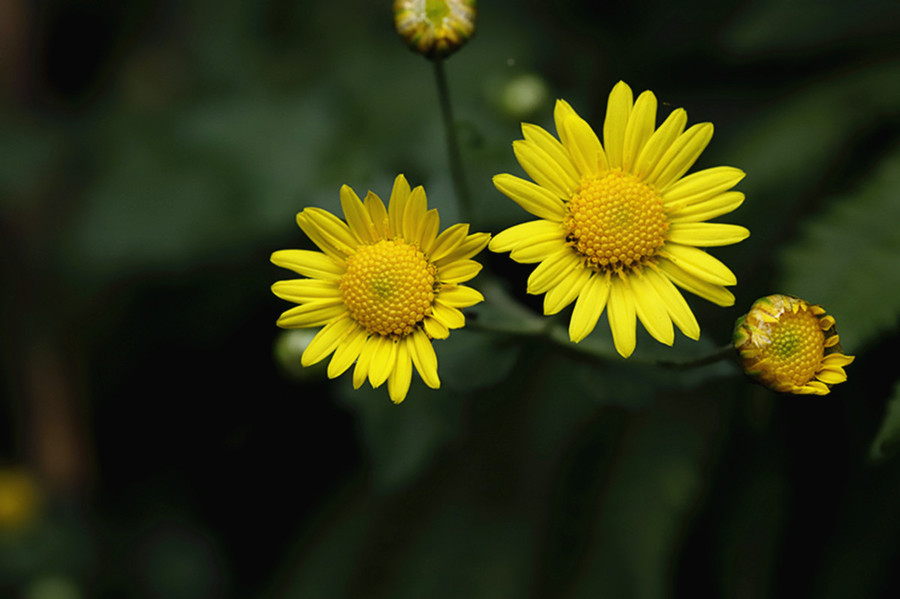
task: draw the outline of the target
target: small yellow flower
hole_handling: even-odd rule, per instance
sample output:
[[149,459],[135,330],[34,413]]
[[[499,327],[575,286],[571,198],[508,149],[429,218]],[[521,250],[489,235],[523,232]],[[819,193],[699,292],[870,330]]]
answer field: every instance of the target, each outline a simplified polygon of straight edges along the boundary
[[490,237],[487,233],[469,234],[469,224],[455,224],[439,234],[439,216],[435,209],[428,210],[425,192],[421,185],[412,190],[402,174],[395,180],[388,208],[375,193],[369,192],[364,202],[346,184],[341,188],[340,199],[346,222],[320,208],[307,208],[297,215],[298,225],[322,251],[284,250],[273,253],[272,262],[308,278],[279,281],[272,286],[274,295],[300,305],[283,312],[277,323],[282,328],[322,327],[304,351],[300,362],[307,367],[333,354],[327,372],[330,379],[339,376],[355,363],[353,383],[356,389],[368,378],[374,388],[386,382],[392,402],[401,403],[409,390],[413,364],[426,385],[434,389],[440,386],[432,340],[448,338],[449,330],[463,327],[466,321],[460,309],[482,302],[481,292],[461,284],[478,275],[482,265],[470,259],[486,246]]
[[636,322],[639,318],[652,337],[670,346],[674,340],[673,322],[689,339],[699,339],[700,327],[677,286],[721,306],[732,306],[735,297],[724,287],[737,284],[732,270],[701,248],[734,244],[750,235],[744,226],[704,222],[735,210],[745,200],[742,192],[728,191],[745,176],[741,169],[720,166],[685,175],[712,138],[713,126],[705,122],[686,129],[686,111],[676,108],[660,126],[656,126],[657,99],[647,90],[634,101],[631,88],[620,81],[610,93],[603,129],[603,144],[590,126],[564,100],[557,100],[554,115],[558,139],[539,126],[522,123],[523,140],[513,142],[514,154],[534,183],[506,173],[493,177],[496,188],[539,219],[510,227],[494,237],[489,246],[495,252],[511,252],[510,257],[519,263],[539,263],[527,281],[527,293],[544,295],[544,314],[556,314],[574,301],[568,336],[575,343],[587,337],[606,308],[616,350],[624,357],[630,356],[636,345]]
[[834,319],[821,307],[792,296],[776,294],[757,299],[747,314],[737,320],[734,331],[733,344],[739,354],[744,371],[766,387],[782,393],[826,395],[833,385],[847,381],[847,375],[843,368],[853,362],[854,357],[842,354]]
[[477,0],[394,0],[394,20],[396,30],[412,50],[431,58],[448,56],[459,49],[474,33]]

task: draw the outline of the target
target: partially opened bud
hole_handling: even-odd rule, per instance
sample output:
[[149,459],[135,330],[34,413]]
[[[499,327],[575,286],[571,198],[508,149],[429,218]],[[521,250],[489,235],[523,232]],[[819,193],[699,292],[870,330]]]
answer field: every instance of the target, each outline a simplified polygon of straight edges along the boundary
[[768,388],[782,393],[826,395],[832,386],[848,379],[843,367],[851,363],[855,357],[843,355],[835,328],[835,320],[821,307],[792,296],[777,294],[758,299],[747,314],[736,321],[732,343],[739,354],[742,366],[746,373]]
[[394,21],[396,30],[412,50],[429,58],[434,58],[448,56],[460,48],[472,36],[475,26],[477,0],[394,0]]

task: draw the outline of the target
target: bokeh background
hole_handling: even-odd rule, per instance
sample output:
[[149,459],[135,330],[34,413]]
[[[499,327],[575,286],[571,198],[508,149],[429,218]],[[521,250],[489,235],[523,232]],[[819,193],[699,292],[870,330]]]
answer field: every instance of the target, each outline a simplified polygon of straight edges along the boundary
[[[696,168],[727,164],[745,169],[746,204],[725,219],[751,228],[750,240],[714,252],[738,274],[737,305],[726,310],[689,297],[704,332],[699,344],[681,338],[669,349],[641,334],[633,359],[613,359],[606,321],[577,349],[537,336],[491,334],[473,326],[436,345],[444,388],[434,393],[416,381],[404,405],[393,406],[384,389],[353,391],[346,379],[326,381],[323,369],[297,367],[303,336],[283,336],[273,322],[286,305],[268,292],[272,281],[291,276],[267,262],[276,249],[311,247],[293,220],[309,204],[337,211],[341,184],[386,195],[397,172],[424,186],[446,225],[458,220],[431,64],[406,49],[392,29],[390,2],[274,0],[2,0],[0,12],[0,596],[34,599],[120,598],[417,598],[898,597],[900,591],[900,457],[893,456],[900,427],[900,392],[896,367],[900,290],[900,4],[886,0],[559,2],[499,0],[481,3],[475,38],[446,64],[466,174],[475,201],[474,230],[496,232],[528,217],[489,182],[499,172],[521,173],[510,148],[523,119],[552,128],[552,101],[564,97],[590,122],[601,124],[607,93],[618,80],[658,94],[661,115],[681,105],[692,122],[713,121],[717,132]],[[837,319],[845,353],[857,355],[847,381],[825,397],[783,397],[751,384],[728,362],[687,370],[655,367],[655,360],[693,360],[728,342],[733,322],[759,295],[788,292],[825,306]],[[472,321],[524,326],[541,304],[523,293],[528,269],[487,253],[475,287],[516,304],[492,302],[468,311]]]

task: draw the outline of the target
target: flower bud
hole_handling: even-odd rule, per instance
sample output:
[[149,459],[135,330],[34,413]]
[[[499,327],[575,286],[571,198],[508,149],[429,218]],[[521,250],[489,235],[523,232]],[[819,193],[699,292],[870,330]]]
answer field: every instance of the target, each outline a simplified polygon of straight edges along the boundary
[[448,56],[460,48],[472,36],[475,26],[477,0],[394,0],[394,21],[396,30],[412,50],[429,58],[438,58]]
[[743,370],[758,382],[772,390],[783,393],[824,395],[829,393],[832,386],[846,381],[847,375],[843,368],[854,360],[853,356],[843,355],[835,328],[835,320],[820,306],[810,304],[802,299],[787,295],[776,294],[761,298],[754,302],[749,312],[736,321],[733,337],[733,345],[738,352]]

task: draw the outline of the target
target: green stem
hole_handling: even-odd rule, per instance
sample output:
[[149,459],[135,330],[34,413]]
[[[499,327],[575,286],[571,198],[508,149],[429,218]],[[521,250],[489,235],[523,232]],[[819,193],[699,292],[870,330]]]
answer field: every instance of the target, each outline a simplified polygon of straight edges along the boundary
[[452,177],[457,197],[461,219],[462,221],[469,222],[472,216],[470,196],[464,175],[456,132],[455,122],[450,101],[446,76],[442,58],[438,57],[432,60],[434,67],[438,95],[443,121]]
[[698,359],[680,362],[672,361],[660,361],[656,364],[662,368],[685,370],[704,366],[733,357],[735,351],[733,345],[729,343],[721,347],[713,353]]

